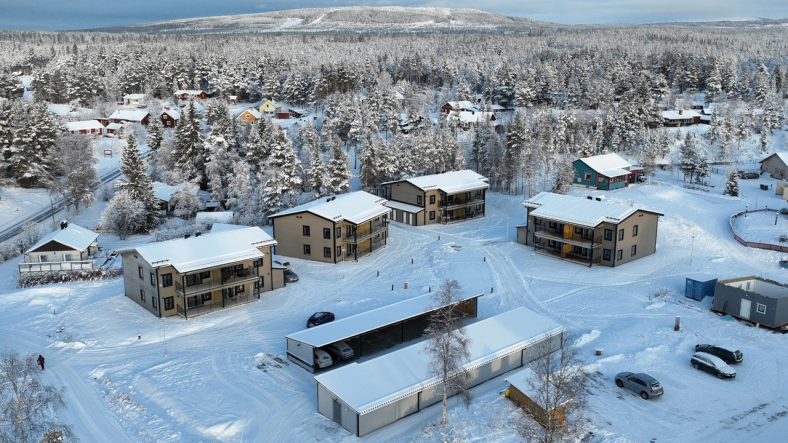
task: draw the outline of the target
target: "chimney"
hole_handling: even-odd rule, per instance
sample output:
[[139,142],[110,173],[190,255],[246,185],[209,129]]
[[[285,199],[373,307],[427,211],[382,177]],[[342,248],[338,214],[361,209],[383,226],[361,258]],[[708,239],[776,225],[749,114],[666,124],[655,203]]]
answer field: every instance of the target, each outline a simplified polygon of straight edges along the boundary
[[60,227],[62,231],[68,227],[68,222],[67,220],[62,220],[60,223]]

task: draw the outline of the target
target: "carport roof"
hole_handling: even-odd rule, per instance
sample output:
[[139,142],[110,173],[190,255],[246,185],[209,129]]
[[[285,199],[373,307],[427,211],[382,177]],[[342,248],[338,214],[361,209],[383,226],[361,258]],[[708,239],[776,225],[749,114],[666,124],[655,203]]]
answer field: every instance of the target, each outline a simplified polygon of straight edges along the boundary
[[[400,399],[430,386],[440,381],[438,377],[429,374],[430,355],[424,352],[426,341],[410,346],[361,363],[354,363],[314,377],[317,382],[321,384],[357,412],[362,414]],[[563,332],[565,328],[552,320],[521,307],[464,327],[466,337],[470,338],[470,360],[462,366],[467,369],[473,369],[543,339]]]
[[[350,338],[400,322],[434,310],[434,304],[430,293],[389,305],[329,323],[298,332],[285,337],[290,340],[295,340],[316,348]],[[461,297],[457,303],[482,296],[483,294]]]

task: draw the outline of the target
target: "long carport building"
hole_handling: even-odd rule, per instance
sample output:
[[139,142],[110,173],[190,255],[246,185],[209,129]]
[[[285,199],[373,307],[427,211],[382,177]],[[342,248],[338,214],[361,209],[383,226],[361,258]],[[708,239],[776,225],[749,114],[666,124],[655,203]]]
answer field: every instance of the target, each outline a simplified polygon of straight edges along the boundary
[[[318,412],[334,421],[350,432],[361,437],[442,400],[442,380],[428,372],[430,355],[424,352],[426,342],[421,342],[360,363],[351,364],[316,376]],[[466,387],[470,388],[531,362],[541,356],[559,349],[566,328],[551,320],[524,308],[519,308],[465,327],[466,336],[470,339],[470,360],[462,366],[468,371],[470,376]]]
[[[286,336],[288,359],[314,373],[318,369],[314,364],[314,350],[342,340],[354,350],[354,359],[366,356],[408,341],[422,337],[430,316],[437,308],[430,294],[427,294],[399,302]],[[456,308],[463,316],[476,318],[478,310],[478,298],[485,294],[478,294],[471,296],[460,297],[455,304]]]

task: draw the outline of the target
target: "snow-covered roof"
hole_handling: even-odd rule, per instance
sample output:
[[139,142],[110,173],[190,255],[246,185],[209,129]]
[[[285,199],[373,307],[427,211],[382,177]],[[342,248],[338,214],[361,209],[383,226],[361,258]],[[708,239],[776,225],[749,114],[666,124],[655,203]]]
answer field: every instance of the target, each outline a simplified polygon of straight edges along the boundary
[[166,114],[170,116],[172,118],[176,120],[180,119],[181,110],[179,108],[169,107],[165,107],[159,116]]
[[324,197],[302,205],[268,216],[273,218],[303,212],[309,212],[326,219],[334,221],[346,220],[354,224],[358,224],[387,213],[391,210],[385,206],[387,200],[363,191],[357,191],[330,197]]
[[400,202],[390,200],[386,202],[386,206],[392,209],[402,210],[403,211],[413,213],[417,213],[425,210],[425,208],[418,206]]
[[118,253],[123,253],[135,251],[145,259],[149,264],[155,268],[166,266],[172,266],[181,274],[238,262],[261,258],[265,255],[257,248],[262,246],[275,245],[276,241],[259,227],[248,227],[244,229],[233,230],[152,243],[133,248],[119,249]]
[[282,106],[276,101],[271,99],[269,100],[263,100],[263,101],[260,106],[262,106],[268,103],[275,108],[279,108]]
[[174,95],[179,95],[177,96],[183,95],[196,96],[201,94],[205,91],[199,90],[178,90],[174,92]]
[[[422,190],[440,189],[448,194],[463,192],[480,189],[485,189],[489,187],[488,178],[470,170],[461,170],[459,171],[452,171],[441,174],[437,174],[403,179]],[[404,180],[398,180],[382,184],[387,184],[399,182]]]
[[123,96],[124,99],[133,100],[138,99],[136,100],[141,99],[145,97],[145,94],[138,94],[134,93],[136,94],[127,94]]
[[[317,382],[339,397],[349,406],[359,413],[365,413],[404,395],[415,392],[440,382],[440,378],[429,374],[430,355],[423,351],[427,342],[422,342],[361,363],[354,363],[314,377]],[[470,369],[484,364],[496,358],[543,339],[563,332],[565,328],[552,320],[521,307],[465,327],[465,334],[470,340],[470,359],[463,367]]]
[[133,110],[119,109],[112,113],[109,117],[109,119],[125,120],[127,121],[140,122],[149,114],[147,110]]
[[222,232],[231,231],[248,228],[248,226],[217,222],[213,224],[210,230],[210,233],[215,233]]
[[768,156],[758,163],[762,163],[767,160],[773,157],[773,156],[777,156],[785,165],[788,165],[788,152],[778,152]]
[[601,174],[607,177],[612,177],[625,176],[631,174],[631,171],[623,169],[607,169],[609,170],[600,171]]
[[[529,380],[535,380],[539,377],[531,368],[526,366],[518,370],[512,371],[505,379],[505,381],[525,395],[540,407],[546,410],[547,406],[543,403],[544,399],[544,394],[536,391],[529,385]],[[551,382],[550,386],[554,389],[550,389],[550,392],[557,388]],[[541,386],[538,383],[537,386]]]
[[255,117],[255,119],[258,119],[262,118],[262,114],[257,110],[253,108],[250,108],[245,110],[239,114],[239,117],[245,113],[248,113]]
[[[286,338],[304,343],[316,348],[342,340],[357,336],[363,333],[388,326],[423,314],[434,309],[435,305],[431,294],[426,294],[349,317],[325,324],[315,328],[308,329],[286,336]],[[457,303],[484,295],[478,294],[458,298]]]
[[679,111],[663,111],[662,115],[664,119],[672,120],[687,119],[691,119],[700,116],[700,114],[693,110],[683,110],[681,114],[679,114]]
[[494,112],[470,111],[450,111],[447,115],[447,120],[454,121],[459,121],[465,123],[474,123],[490,121],[494,116]]
[[67,130],[71,132],[76,131],[85,130],[100,129],[104,129],[104,126],[97,120],[89,120],[85,121],[81,121],[69,122],[65,123]]
[[109,130],[118,130],[123,128],[123,125],[119,123],[109,123],[106,128]]
[[32,252],[51,241],[55,241],[75,250],[84,251],[97,240],[98,234],[90,230],[72,223],[69,223],[67,227],[50,233],[46,235],[35,244],[27,250]]
[[154,190],[154,196],[158,199],[166,202],[170,201],[172,195],[176,193],[180,186],[171,186],[161,182],[156,181],[153,182]]
[[[596,172],[603,172],[616,169],[627,170],[631,168],[631,164],[615,153],[599,155],[588,157],[578,159]],[[609,177],[612,175],[604,174]]]
[[230,211],[223,211],[221,212],[197,212],[195,217],[195,221],[199,223],[229,223],[233,218],[236,212]]
[[655,211],[606,202],[595,201],[577,197],[546,192],[542,192],[526,201],[522,205],[528,208],[534,208],[529,214],[536,217],[559,221],[587,227],[594,227],[603,222],[619,223],[637,211],[642,210],[660,215],[665,215]]

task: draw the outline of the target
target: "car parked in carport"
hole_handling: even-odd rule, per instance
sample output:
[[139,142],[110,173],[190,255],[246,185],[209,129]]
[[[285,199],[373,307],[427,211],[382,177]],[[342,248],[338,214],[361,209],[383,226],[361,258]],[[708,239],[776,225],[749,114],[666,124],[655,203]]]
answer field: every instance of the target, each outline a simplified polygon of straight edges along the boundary
[[654,378],[644,373],[622,372],[616,375],[615,380],[616,385],[621,388],[626,388],[638,394],[644,399],[663,395],[663,389],[660,383]]

